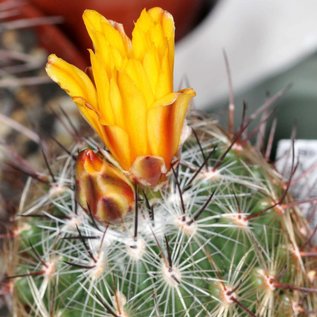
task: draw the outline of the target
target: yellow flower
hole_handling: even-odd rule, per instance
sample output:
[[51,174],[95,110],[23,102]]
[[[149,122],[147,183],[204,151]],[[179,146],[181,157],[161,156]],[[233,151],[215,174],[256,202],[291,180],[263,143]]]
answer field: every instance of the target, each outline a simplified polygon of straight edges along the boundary
[[163,173],[170,169],[172,158],[177,155],[180,142],[180,138],[188,106],[195,93],[191,88],[173,92],[174,43],[174,24],[173,17],[166,11],[160,8],[153,8],[148,11],[144,9],[136,23],[132,35],[132,41],[127,37],[121,24],[108,20],[94,10],[86,10],[83,15],[83,19],[94,46],[94,51],[89,50],[91,63],[92,79],[84,72],[53,54],[49,56],[46,68],[48,75],[67,92],[78,106],[82,114],[98,134],[113,156],[119,163],[123,169],[132,173],[137,179],[145,177],[144,182],[149,185],[155,185],[159,180],[159,175],[152,175],[147,179],[151,165]]

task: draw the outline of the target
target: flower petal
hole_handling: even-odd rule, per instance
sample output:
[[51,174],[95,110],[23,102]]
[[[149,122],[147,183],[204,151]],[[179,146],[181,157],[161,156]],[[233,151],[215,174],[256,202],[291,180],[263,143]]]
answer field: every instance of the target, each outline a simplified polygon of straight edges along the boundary
[[131,155],[134,160],[137,156],[148,155],[147,133],[146,108],[146,104],[143,92],[139,90],[129,76],[123,71],[118,73],[118,82],[119,88],[124,106],[125,126],[125,130],[129,136],[129,140],[131,148]]
[[192,99],[196,94],[194,90],[189,88],[177,92],[178,97],[176,101],[171,105],[171,125],[169,129],[165,133],[172,135],[172,155],[174,156],[177,152],[179,148],[180,143],[180,139],[182,132],[184,124],[185,119],[189,105]]
[[167,169],[169,169],[172,158],[176,154],[179,147],[181,134],[185,118],[190,101],[195,96],[195,92],[191,89],[185,89],[176,93],[172,93],[157,102],[148,112],[148,126],[147,124],[149,142],[151,153],[156,156],[160,156],[164,158]]
[[92,50],[89,50],[92,70],[94,81],[96,86],[97,96],[97,107],[96,111],[98,111],[99,116],[102,117],[105,122],[110,125],[114,124],[114,116],[109,97],[110,97],[109,80],[105,67],[101,59],[98,59]]
[[89,77],[82,71],[73,65],[68,63],[62,59],[57,57],[55,54],[51,54],[48,58],[48,62],[46,66],[46,71],[50,78],[54,81],[72,97],[79,97],[87,101],[91,106],[95,107],[97,103],[96,96],[96,91],[94,86]]
[[80,97],[73,97],[73,100],[76,104],[82,115],[91,127],[95,130],[102,140],[104,140],[105,139],[104,132],[103,128],[100,122],[100,119],[96,111],[97,110],[94,110],[92,106],[88,104],[86,100]]
[[141,62],[135,59],[129,59],[126,64],[123,71],[126,73],[133,82],[133,83],[138,90],[142,94],[147,105],[152,105],[155,100],[155,97],[150,85],[149,81],[145,72],[145,70]]
[[104,62],[104,64],[108,67],[107,71],[110,72],[115,66],[116,68],[120,67],[125,58],[129,55],[129,51],[131,50],[131,41],[126,35],[123,28],[122,24],[112,21],[107,19],[96,11],[92,10],[85,10],[83,15],[83,19],[90,37],[92,40],[93,44],[96,54],[102,58]]
[[[142,62],[153,92],[157,98],[160,98],[173,90],[173,75],[174,53],[174,24],[173,17],[166,11],[160,8],[153,8],[148,11],[143,10],[135,25],[132,36],[132,45],[135,58]],[[160,89],[165,86],[164,90]],[[159,84],[161,86],[157,89]]]
[[120,164],[123,169],[129,170],[132,162],[129,137],[127,133],[123,129],[118,126],[103,125],[103,129],[105,137],[103,141],[108,148],[113,156]]
[[78,107],[82,115],[95,130],[99,134],[102,139],[104,139],[104,134],[99,121],[99,117],[96,112],[97,100],[95,87],[87,75],[76,67],[70,64],[53,54],[48,57],[48,62],[46,66],[46,70],[48,74],[56,83],[69,94]]
[[116,76],[115,78],[110,78],[110,96],[109,96],[112,108],[114,115],[114,120],[116,124],[117,125],[123,129],[124,129],[125,125],[125,111],[124,106],[122,100],[121,92],[118,85]]

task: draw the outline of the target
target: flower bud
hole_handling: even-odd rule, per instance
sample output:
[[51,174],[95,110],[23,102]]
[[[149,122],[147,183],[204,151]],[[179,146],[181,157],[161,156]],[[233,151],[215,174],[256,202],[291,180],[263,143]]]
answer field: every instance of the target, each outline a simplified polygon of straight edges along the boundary
[[120,218],[122,219],[127,213],[133,209],[135,198],[134,187],[126,176],[117,168],[106,161],[101,154],[97,153],[90,149],[86,149],[79,153],[76,163],[76,197],[78,202],[85,211],[92,214],[96,219],[102,222],[109,222]]

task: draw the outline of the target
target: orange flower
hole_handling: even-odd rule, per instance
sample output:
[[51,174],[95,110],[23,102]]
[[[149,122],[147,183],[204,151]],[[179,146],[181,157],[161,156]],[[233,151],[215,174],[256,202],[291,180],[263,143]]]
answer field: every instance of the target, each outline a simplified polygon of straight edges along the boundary
[[[173,92],[174,40],[174,26],[173,17],[167,12],[160,8],[153,8],[147,11],[144,9],[136,23],[131,40],[127,37],[121,24],[108,20],[94,10],[86,10],[83,15],[85,24],[94,46],[94,51],[89,50],[91,63],[92,78],[79,69],[54,55],[49,56],[46,68],[48,75],[67,92],[78,106],[82,114],[98,134],[113,156],[119,163],[123,169],[133,174],[135,178],[147,185],[155,185],[160,179],[159,175],[151,175],[147,178],[149,167],[153,166],[163,174],[170,169],[172,159],[177,154],[180,143],[180,138],[189,103],[195,94],[194,90],[190,88]],[[145,166],[147,171],[141,170]]]
[[106,162],[102,155],[96,154],[90,149],[86,149],[79,153],[76,162],[76,195],[77,200],[81,206],[87,213],[91,213],[98,220],[106,223],[119,218],[123,219],[125,215],[134,208],[135,198],[134,188],[127,177],[118,169]]

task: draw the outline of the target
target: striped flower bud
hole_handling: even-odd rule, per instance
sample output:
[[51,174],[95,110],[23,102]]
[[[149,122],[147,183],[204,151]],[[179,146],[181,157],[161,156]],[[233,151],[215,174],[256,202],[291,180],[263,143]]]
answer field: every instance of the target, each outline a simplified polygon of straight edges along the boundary
[[134,187],[126,176],[117,168],[106,161],[101,154],[97,153],[90,149],[86,149],[79,153],[76,163],[76,193],[77,201],[86,212],[91,214],[99,221],[107,223],[120,218],[122,219],[127,213],[133,209],[135,198]]

